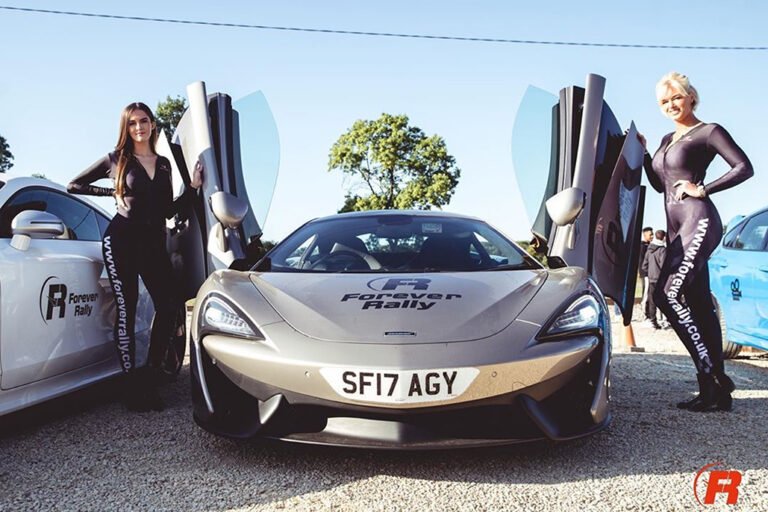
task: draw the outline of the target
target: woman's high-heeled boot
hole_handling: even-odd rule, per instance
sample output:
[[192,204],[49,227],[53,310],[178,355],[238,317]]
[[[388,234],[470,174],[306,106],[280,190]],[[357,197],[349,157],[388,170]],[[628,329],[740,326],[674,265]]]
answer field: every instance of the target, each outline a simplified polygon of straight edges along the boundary
[[151,405],[147,403],[141,374],[139,370],[133,370],[125,374],[122,377],[123,382],[121,388],[122,400],[128,410],[136,412],[145,412],[151,410]]
[[164,404],[159,393],[159,389],[161,377],[161,373],[159,369],[151,367],[146,367],[141,369],[144,370],[144,385],[143,389],[146,402],[150,409],[157,411],[162,411],[164,408]]
[[721,370],[721,371],[714,373],[714,376],[721,388],[728,393],[732,393],[736,388],[736,386],[733,380]]
[[696,396],[688,400],[683,401],[679,402],[676,404],[677,408],[682,409],[689,409],[691,405],[697,401],[698,399],[698,395],[696,395]]
[[732,399],[731,394],[736,388],[735,384],[731,378],[729,377],[722,370],[713,374],[720,387],[717,399],[717,406],[719,410],[730,411],[732,408]]
[[697,378],[699,385],[699,393],[695,398],[677,404],[677,408],[698,412],[713,410],[720,408],[720,399],[723,398],[723,405],[725,405],[725,399],[722,395],[722,389],[717,383],[711,374],[698,373]]
[[[688,400],[678,402],[676,405],[677,408],[686,410],[690,408],[693,404],[699,402],[699,395],[697,395],[692,398]],[[701,380],[699,376],[702,374],[697,374],[697,378],[699,381],[700,387],[701,389]]]
[[724,411],[731,411],[733,402],[731,394],[736,388],[734,381],[729,376],[725,374],[724,369],[722,366],[713,373],[713,374],[720,388],[717,400],[717,408]]

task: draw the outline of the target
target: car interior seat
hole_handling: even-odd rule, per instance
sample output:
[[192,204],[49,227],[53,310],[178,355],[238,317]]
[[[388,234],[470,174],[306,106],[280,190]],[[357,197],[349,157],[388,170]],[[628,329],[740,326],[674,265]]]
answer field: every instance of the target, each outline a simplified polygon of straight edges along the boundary
[[469,253],[469,239],[446,235],[432,235],[423,242],[419,253],[412,264],[413,268],[418,268],[442,270],[465,270],[469,269],[474,265]]
[[360,239],[354,236],[350,236],[342,239],[337,239],[330,250],[330,254],[337,252],[344,251],[353,253],[365,261],[370,269],[381,269],[381,264],[372,256],[371,256],[364,242]]

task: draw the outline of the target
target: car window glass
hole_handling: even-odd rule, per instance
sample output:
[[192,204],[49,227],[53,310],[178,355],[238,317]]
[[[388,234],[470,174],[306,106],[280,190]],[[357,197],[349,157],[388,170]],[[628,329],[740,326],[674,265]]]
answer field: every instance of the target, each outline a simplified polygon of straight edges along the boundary
[[[312,234],[290,252],[284,259],[284,265],[288,267],[294,268],[298,267],[302,259],[307,259],[313,255],[309,252],[306,257],[302,258],[310,247],[314,242],[315,238],[314,234]],[[317,249],[315,245],[315,253]]]
[[744,250],[764,250],[766,243],[766,233],[768,233],[768,211],[759,214],[748,220],[739,234],[735,246]]
[[544,202],[555,193],[557,181],[557,138],[553,136],[553,127],[557,127],[558,119],[558,97],[548,92],[530,85],[526,90],[516,113],[512,132],[511,153],[515,176],[520,191],[524,191],[522,198],[528,218],[528,225],[535,232],[547,238],[550,234],[551,220],[546,213]]
[[12,237],[11,228],[12,221],[15,216],[24,211],[30,210],[45,211],[47,191],[40,189],[32,189],[28,190],[24,190],[17,194],[4,206],[0,212],[0,238],[8,238]]
[[728,248],[737,248],[735,243],[742,228],[744,224],[740,223],[732,229],[727,232],[724,238],[723,245]]
[[276,183],[279,169],[280,146],[277,126],[266,98],[260,90],[232,103],[240,142],[234,145],[235,159],[240,165],[240,172],[235,173],[237,195],[249,202],[254,217],[248,215],[243,221],[242,227],[247,241],[261,231],[253,223],[254,218],[263,229],[265,225]]
[[94,211],[89,207],[83,203],[67,196],[56,192],[49,192],[47,198],[46,211],[55,215],[62,220],[68,229],[70,239],[85,241],[101,241],[101,236],[100,231]]
[[100,239],[103,239],[107,228],[111,220],[106,217],[96,212],[95,215],[98,225],[100,233]]
[[539,267],[525,252],[483,222],[471,219],[402,215],[373,215],[311,222],[279,244],[270,254],[271,269],[275,271],[346,272],[409,272],[507,270]]

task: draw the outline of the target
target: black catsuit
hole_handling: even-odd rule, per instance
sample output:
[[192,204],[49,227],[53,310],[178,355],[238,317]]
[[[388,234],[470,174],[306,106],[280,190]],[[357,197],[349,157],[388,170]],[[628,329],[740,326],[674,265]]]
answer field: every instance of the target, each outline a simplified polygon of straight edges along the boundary
[[[149,366],[159,366],[168,342],[173,333],[178,300],[174,293],[172,266],[166,248],[165,220],[185,208],[193,189],[189,189],[174,202],[172,193],[171,168],[168,158],[157,156],[154,178],[150,179],[145,169],[132,154],[125,168],[125,183],[124,206],[118,202],[117,211],[105,233],[102,246],[105,265],[114,296],[117,311],[114,334],[123,371],[129,373],[136,369],[135,338],[135,321],[138,296],[138,275],[142,279],[152,299],[156,313],[152,329],[148,361]],[[70,193],[103,196],[112,196],[115,189],[90,185],[95,181],[106,178],[115,179],[118,156],[114,151],[96,162],[70,182],[67,188]]]
[[[723,231],[721,219],[709,195],[736,185],[754,175],[751,163],[743,151],[739,148],[725,129],[718,125],[702,123],[690,130],[673,144],[671,133],[664,136],[652,160],[647,154],[645,164],[646,175],[655,190],[664,193],[668,241],[665,259],[654,295],[655,304],[665,315],[691,355],[700,374],[723,373],[722,338],[719,323],[711,297],[707,259],[722,239]],[[676,201],[674,184],[681,179],[696,184],[704,184],[707,168],[716,155],[720,155],[732,168],[719,178],[704,185],[706,196],[701,198],[684,195],[682,199]]]

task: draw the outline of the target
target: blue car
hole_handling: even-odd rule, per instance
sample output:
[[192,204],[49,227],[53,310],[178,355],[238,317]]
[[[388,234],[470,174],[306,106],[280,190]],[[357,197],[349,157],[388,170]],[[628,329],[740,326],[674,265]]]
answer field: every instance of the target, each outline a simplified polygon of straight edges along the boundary
[[738,354],[742,346],[750,346],[768,351],[768,206],[745,217],[738,217],[729,223],[727,231],[720,245],[712,255],[709,261],[710,279],[711,287],[723,329],[724,341],[724,357],[733,357]]

